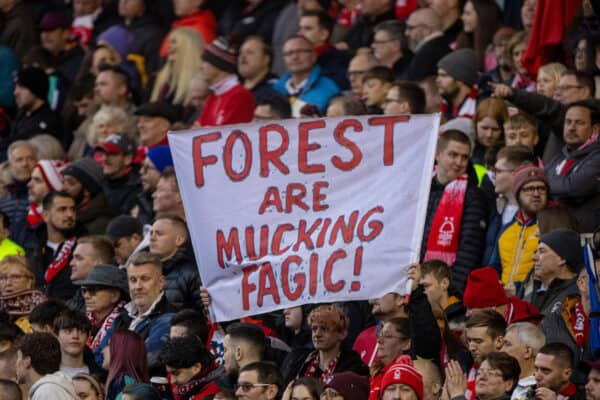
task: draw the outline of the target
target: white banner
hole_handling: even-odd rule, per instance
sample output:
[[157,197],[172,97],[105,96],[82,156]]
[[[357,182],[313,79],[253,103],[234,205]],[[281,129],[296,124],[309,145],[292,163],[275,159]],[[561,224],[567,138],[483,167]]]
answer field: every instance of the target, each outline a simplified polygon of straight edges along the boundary
[[212,313],[218,322],[306,303],[342,301],[375,298],[392,291],[404,294],[406,267],[418,260],[432,172],[440,114],[428,116],[372,116],[274,121],[169,133],[169,140],[191,237],[202,281],[212,298]]

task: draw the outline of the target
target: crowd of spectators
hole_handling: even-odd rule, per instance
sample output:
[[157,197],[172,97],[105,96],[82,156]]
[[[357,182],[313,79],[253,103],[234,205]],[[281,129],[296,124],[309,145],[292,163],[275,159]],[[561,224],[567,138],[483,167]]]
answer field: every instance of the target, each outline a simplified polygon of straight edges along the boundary
[[[589,0],[0,0],[0,389],[0,399],[437,400],[600,400],[600,310],[597,266],[584,244],[600,249],[600,3]],[[442,114],[419,263],[408,268],[409,296],[391,293],[366,301],[303,305],[217,324],[207,317],[212,295],[201,283],[199,268],[208,267],[194,255],[167,135],[169,131],[279,119],[437,113]],[[391,195],[407,189],[388,183]]]

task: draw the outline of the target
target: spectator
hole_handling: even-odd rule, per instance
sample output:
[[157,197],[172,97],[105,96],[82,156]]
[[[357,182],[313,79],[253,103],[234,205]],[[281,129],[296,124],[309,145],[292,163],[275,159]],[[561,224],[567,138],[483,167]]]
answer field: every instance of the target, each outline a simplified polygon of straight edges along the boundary
[[344,90],[349,89],[350,85],[346,73],[348,67],[349,59],[347,54],[337,49],[329,43],[333,31],[334,23],[331,17],[324,11],[306,11],[301,15],[299,23],[299,34],[305,37],[313,44],[317,57],[317,63],[323,70],[324,75],[334,81],[338,87]]
[[556,396],[561,395],[568,399],[582,399],[584,395],[579,387],[570,382],[574,366],[574,355],[566,344],[549,342],[540,349],[535,359],[535,373],[536,387],[535,396]]
[[475,65],[475,56],[471,49],[464,48],[452,52],[442,58],[438,63],[438,72],[436,82],[442,101],[440,108],[444,118],[448,120],[458,117],[462,117],[473,118],[476,110],[476,101],[475,103],[476,92],[474,86],[477,81],[477,71]]
[[[431,2],[430,7],[439,17],[441,21],[443,36],[448,46],[453,45],[461,31],[463,30],[463,21],[461,20],[461,16],[463,9],[464,2],[448,0],[436,0]],[[472,66],[477,69],[477,65],[473,62]]]
[[139,252],[132,259],[127,268],[129,291],[132,301],[123,308],[114,323],[114,330],[127,329],[140,335],[145,344],[148,355],[148,364],[151,371],[160,369],[158,362],[158,356],[169,336],[169,322],[172,315],[172,309],[164,293],[164,285],[165,279],[162,273],[162,263],[154,256],[146,252]]
[[363,102],[358,99],[348,96],[339,96],[331,99],[327,110],[326,117],[339,117],[353,115],[367,115],[367,110]]
[[410,49],[414,54],[408,67],[405,75],[405,79],[413,81],[419,81],[427,77],[437,75],[437,71],[436,66],[439,60],[451,51],[446,40],[443,36],[441,31],[442,27],[440,17],[430,8],[421,8],[412,12],[407,20],[405,32],[408,40],[408,45]]
[[73,162],[64,168],[62,172],[64,179],[63,185],[64,191],[76,200],[77,214],[77,220],[84,226],[87,233],[94,234],[103,234],[108,223],[114,214],[102,189],[104,178],[102,174],[102,167],[95,161],[92,158],[86,157]]
[[597,360],[594,361],[588,361],[587,363],[590,368],[590,371],[588,377],[588,381],[585,386],[586,396],[586,400],[594,400],[598,399],[599,393],[598,382],[600,369],[599,371],[599,364]]
[[27,217],[27,223],[29,227],[34,228],[38,225],[43,222],[42,213],[42,202],[45,196],[52,191],[62,190],[63,184],[63,179],[61,171],[64,167],[63,163],[59,161],[49,160],[39,160],[31,172],[31,178],[27,184],[28,192],[28,197],[30,205]]
[[95,82],[95,94],[96,98],[100,104],[113,106],[121,108],[129,114],[133,114],[134,106],[131,101],[131,87],[130,78],[127,72],[119,66],[107,65],[103,65],[99,67]]
[[135,383],[127,385],[122,392],[123,396],[127,396],[127,400],[163,400],[160,392],[153,386],[150,384]]
[[176,216],[164,215],[158,215],[152,227],[150,235],[149,249],[150,253],[158,257],[163,265],[163,273],[165,280],[165,294],[170,304],[177,310],[185,308],[203,309],[199,291],[201,284],[197,265],[188,242],[188,232],[185,222]]
[[545,208],[538,213],[538,225],[539,235],[542,236],[554,230],[561,228],[565,228],[573,230],[577,232],[578,230],[578,226],[577,221],[570,211],[566,207],[559,204],[555,206]]
[[77,0],[73,2],[73,9],[74,19],[72,23],[72,28],[73,34],[79,42],[85,45],[89,44],[99,33],[104,31],[112,25],[118,22],[117,16],[113,14],[113,7],[103,7],[102,1],[98,0]]
[[467,0],[464,4],[461,17],[463,24],[463,29],[456,38],[456,48],[469,48],[473,49],[475,56],[475,65],[478,71],[486,71],[486,57],[489,44],[491,43],[494,35],[500,25],[500,11],[494,0]]
[[125,330],[116,330],[111,337],[109,345],[105,347],[103,352],[104,358],[103,368],[108,369],[108,377],[106,381],[106,400],[116,400],[121,398],[123,389],[130,384],[147,382],[149,378],[148,371],[146,351],[143,339],[137,334],[133,332]]
[[138,117],[139,140],[140,144],[136,157],[136,162],[141,162],[150,150],[158,146],[168,146],[167,132],[171,129],[172,125],[177,119],[176,111],[170,105],[165,102],[150,102],[142,105],[137,109],[135,113]]
[[426,104],[425,94],[422,88],[416,83],[408,81],[399,81],[393,83],[388,91],[383,104],[383,113],[387,115],[408,114],[421,114],[425,113],[425,102]]
[[[304,398],[308,400],[319,400],[322,393],[322,389],[320,383],[316,379],[309,377],[301,377],[289,384],[281,398],[288,398],[288,392],[290,398]],[[356,385],[352,385],[352,389],[356,389]],[[344,374],[352,374],[350,373],[341,373]],[[338,379],[338,381],[343,381],[343,379],[341,380]],[[363,379],[365,378],[361,377]]]
[[178,312],[172,317],[170,325],[170,339],[178,337],[193,336],[200,340],[203,344],[207,344],[209,331],[206,318],[201,312],[190,309],[185,309]]
[[363,93],[362,95],[363,79],[365,74],[374,67],[378,65],[377,61],[370,51],[365,51],[361,52],[358,52],[350,61],[347,74],[351,87],[351,95],[357,99],[362,99]]
[[230,381],[235,379],[237,375],[241,375],[241,369],[247,366],[263,360],[263,356],[266,344],[264,331],[255,324],[243,323],[235,323],[227,327],[225,336],[223,342],[223,363],[225,371],[227,375],[221,383],[222,387],[231,385]]
[[404,24],[400,21],[395,20],[391,21],[384,21],[375,26],[374,31],[374,37],[371,46],[375,57],[381,65],[391,69],[395,79],[401,79],[405,77],[407,70],[412,58],[412,53],[409,48],[407,39],[404,33]]
[[[478,103],[473,121],[476,134],[476,140],[471,159],[472,162],[483,167],[485,164],[484,159],[487,151],[502,144],[504,140],[504,132],[503,127],[508,118],[508,111],[503,101],[499,99],[490,98],[485,99]],[[480,183],[482,180],[485,169],[476,169]]]
[[94,115],[92,119],[92,124],[89,130],[87,138],[87,147],[85,153],[88,156],[93,156],[93,149],[108,138],[111,134],[120,134],[131,137],[135,135],[135,123],[131,117],[122,109],[114,106],[103,105]]
[[181,398],[198,399],[202,399],[206,396],[219,393],[221,390],[216,381],[221,371],[219,371],[214,363],[212,354],[205,348],[199,338],[189,336],[171,339],[167,345],[163,348],[160,354],[160,361],[166,366],[167,372],[171,375],[172,389],[173,394]]
[[535,388],[536,382],[534,375],[535,369],[534,363],[536,356],[545,343],[545,337],[542,331],[534,324],[527,322],[518,322],[508,326],[504,338],[503,345],[501,351],[517,359],[521,371],[517,385],[514,389],[511,400],[515,400],[521,398],[527,398],[527,392]]
[[44,209],[43,214],[44,223],[39,225],[33,233],[33,239],[24,246],[36,279],[36,287],[51,297],[67,300],[73,296],[76,288],[72,284],[70,279],[71,273],[70,263],[73,250],[76,244],[77,236],[75,201],[69,194],[63,191],[55,191],[46,196],[42,204]]
[[257,362],[246,365],[241,369],[237,380],[236,391],[237,398],[242,398],[241,392],[245,394],[244,396],[248,396],[248,392],[260,392],[255,394],[255,400],[274,400],[278,398],[278,394],[284,387],[281,374],[277,367],[271,363],[263,362]]
[[221,35],[229,35],[239,38],[240,41],[244,41],[249,35],[257,35],[270,42],[273,35],[273,31],[276,18],[283,6],[283,2],[274,2],[262,0],[257,0],[249,7],[244,3],[235,2],[228,5],[218,20],[218,30]]
[[[114,263],[114,251],[111,243],[106,237],[98,235],[80,237],[73,251],[73,256],[70,263],[72,272],[70,279],[76,286],[78,281],[85,280],[89,275],[94,267],[99,264],[110,264]],[[85,312],[85,303],[83,294],[81,289],[78,289],[73,297],[67,303],[70,308],[81,312]]]
[[591,232],[600,222],[600,217],[594,212],[590,212],[600,200],[596,192],[596,186],[594,180],[600,172],[600,144],[597,139],[600,128],[600,110],[595,102],[590,100],[570,103],[566,108],[563,138],[566,144],[560,153],[555,156],[545,168],[550,186],[550,196],[566,204],[576,217],[583,232]]
[[122,215],[113,219],[107,228],[106,235],[111,241],[113,245],[115,254],[115,259],[118,264],[120,269],[126,268],[132,256],[144,248],[148,247],[149,241],[149,234],[145,234],[145,226],[140,223],[136,218],[130,216]]
[[464,322],[465,308],[456,291],[451,286],[452,276],[452,272],[448,265],[439,260],[430,260],[422,264],[421,271],[420,286],[421,284],[429,302],[434,309],[437,304],[441,307],[449,324],[449,328],[454,331],[463,329],[458,329]]
[[21,256],[25,254],[23,248],[8,238],[10,234],[10,222],[6,213],[0,211],[0,261],[5,257],[11,255],[19,255]]
[[534,151],[539,142],[539,137],[536,120],[530,116],[520,111],[517,115],[509,116],[504,125],[505,146],[514,146],[518,145],[527,147],[532,151]]
[[139,174],[133,166],[133,162],[136,151],[136,147],[132,140],[125,136],[121,135],[111,135],[104,142],[100,143],[96,149],[95,156],[99,158],[103,167],[104,180],[103,185],[103,190],[112,210],[119,214],[128,214],[134,206],[137,194],[141,187]]
[[363,78],[363,89],[362,87],[363,100],[367,108],[369,114],[382,114],[386,96],[390,88],[394,78],[392,74],[392,70],[386,67],[381,66],[377,66],[367,72]]
[[253,121],[277,120],[288,119],[292,117],[291,112],[291,106],[288,100],[284,97],[277,93],[274,93],[274,95],[261,100],[257,105],[254,111]]
[[530,77],[528,72],[521,60],[527,49],[529,38],[529,34],[523,31],[512,36],[507,46],[508,53],[511,57],[513,66],[514,74],[507,82],[511,87],[529,92],[535,91],[535,81]]
[[379,398],[383,400],[403,399],[404,400],[423,400],[423,383],[421,375],[413,366],[411,362],[403,357],[390,367],[384,376],[379,394]]
[[443,385],[442,375],[438,366],[433,362],[429,360],[413,360],[413,366],[422,377],[423,387],[423,400],[439,400],[442,393]]
[[536,92],[541,95],[545,96],[553,99],[557,91],[561,75],[566,71],[566,67],[562,64],[558,63],[551,63],[541,66],[539,70],[536,83]]
[[18,140],[26,140],[39,133],[50,133],[58,139],[62,141],[62,124],[57,114],[51,110],[46,100],[48,93],[48,78],[45,72],[41,69],[34,67],[26,67],[19,70],[16,76],[16,84],[14,94],[18,112],[12,127],[8,140],[8,144]]
[[72,381],[76,392],[80,399],[93,400],[103,400],[103,391],[101,386],[99,382],[92,376],[88,374],[80,374],[73,375]]
[[[487,211],[483,195],[480,191],[469,179],[467,175],[467,164],[471,147],[471,142],[461,131],[451,130],[445,132],[439,137],[436,156],[437,164],[436,176],[432,180],[421,253],[421,258],[425,261],[432,259],[440,259],[453,267],[451,286],[461,292],[464,288],[469,271],[480,266],[483,249]],[[460,193],[460,200],[455,204],[450,204],[449,193]],[[438,241],[439,237],[444,232],[453,232],[449,241]],[[454,224],[451,231],[450,224]]]
[[131,210],[131,215],[135,216],[142,224],[148,224],[152,222],[154,218],[152,199],[153,194],[160,178],[160,174],[168,167],[173,167],[173,162],[170,150],[168,146],[156,146],[149,151],[145,159],[142,163],[140,170],[140,174],[142,187],[142,192],[137,194],[136,203],[135,207]]
[[1,3],[0,7],[0,13],[4,19],[2,27],[0,30],[0,42],[9,47],[14,51],[20,60],[25,54],[36,42],[36,33],[34,29],[23,29],[23,27],[29,27],[33,28],[35,26],[31,11],[25,2],[21,0],[12,0]]
[[[203,43],[210,43],[215,39],[216,27],[216,23],[215,18],[211,11],[205,7],[205,0],[175,0],[173,4],[174,13],[177,18],[171,25],[171,30],[181,27],[188,27],[197,31],[205,42]],[[168,53],[168,35],[163,41],[160,51],[161,57],[166,57]]]
[[252,112],[254,108],[254,101],[251,93],[240,84],[236,75],[237,65],[237,53],[225,39],[219,38],[206,47],[202,55],[201,69],[213,92],[207,100],[197,123],[203,126],[218,126],[236,123],[249,122],[252,118]]
[[40,134],[33,137],[28,140],[34,147],[38,155],[38,159],[45,160],[64,160],[66,156],[65,151],[62,144],[53,136],[48,134]]
[[29,321],[33,332],[44,332],[53,334],[54,320],[63,312],[69,310],[68,306],[62,301],[52,298],[34,307],[34,308],[29,315]]
[[317,63],[317,56],[314,50],[314,46],[305,36],[295,35],[288,39],[284,45],[284,58],[286,66],[288,72],[279,79],[273,86],[276,90],[289,98],[292,106],[292,115],[296,117],[300,115],[300,109],[306,104],[311,104],[315,105],[320,113],[325,113],[329,100],[340,92],[339,87],[330,79],[325,76],[322,69]]
[[10,400],[22,400],[22,392],[18,384],[14,380],[4,379],[0,379],[0,395],[3,399]]
[[61,360],[61,352],[60,345],[56,337],[49,333],[32,333],[24,336],[18,347],[17,360],[16,364],[19,383],[23,383],[28,390],[29,399],[35,400],[50,399],[63,399],[75,400],[77,397],[71,379],[59,371]]
[[537,213],[548,205],[548,191],[549,187],[547,177],[543,170],[532,164],[527,164],[516,168],[512,173],[513,177],[513,193],[519,207],[518,211],[512,221],[502,227],[497,238],[497,242],[490,263],[500,270],[503,284],[519,284],[524,280],[533,266],[533,255],[538,245],[538,240],[535,234],[537,227]]
[[163,213],[174,215],[185,221],[185,215],[182,198],[180,193],[178,184],[174,169],[172,168],[166,168],[159,179],[156,189],[153,194],[153,209],[156,214]]
[[198,119],[202,112],[205,103],[211,92],[208,86],[208,84],[202,72],[197,72],[190,82],[189,95],[187,106],[191,109],[191,113],[184,122],[188,126],[193,124]]
[[491,69],[481,74],[478,83],[479,94],[480,98],[488,97],[493,91],[488,84],[489,82],[496,83],[503,83],[509,80],[513,73],[513,64],[511,55],[507,53],[506,48],[508,43],[512,37],[517,31],[510,27],[505,26],[498,29],[495,33],[492,40],[492,55],[496,65]]
[[377,0],[375,1],[363,2],[361,10],[362,14],[352,25],[345,34],[342,40],[336,44],[336,47],[342,50],[353,49],[370,46],[373,40],[375,26],[381,22],[396,19],[394,2],[387,0]]
[[102,366],[103,364],[103,350],[108,345],[111,336],[114,330],[114,322],[123,308],[128,298],[128,293],[127,278],[125,272],[111,265],[101,264],[97,264],[88,275],[86,278],[75,282],[80,288],[85,304],[85,311],[91,327],[87,343],[90,349],[93,353],[96,364]]

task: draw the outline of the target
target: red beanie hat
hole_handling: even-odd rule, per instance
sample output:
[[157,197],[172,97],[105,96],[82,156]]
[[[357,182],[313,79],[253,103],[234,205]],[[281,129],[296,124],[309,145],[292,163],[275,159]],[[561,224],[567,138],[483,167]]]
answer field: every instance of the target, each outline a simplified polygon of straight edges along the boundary
[[498,275],[494,267],[489,266],[473,270],[469,275],[463,297],[463,303],[466,308],[480,308],[497,306],[509,303],[509,300],[504,291],[504,289],[500,283]]
[[549,185],[544,169],[540,168],[534,164],[530,163],[520,166],[514,170],[512,174],[513,178],[513,192],[517,199],[518,200],[519,193],[522,187],[526,184],[530,182],[537,181],[543,182],[548,189]]
[[407,356],[400,356],[384,375],[382,379],[381,390],[381,394],[382,396],[387,386],[394,384],[403,384],[412,388],[419,400],[423,400],[423,383],[421,374],[413,367],[411,358]]

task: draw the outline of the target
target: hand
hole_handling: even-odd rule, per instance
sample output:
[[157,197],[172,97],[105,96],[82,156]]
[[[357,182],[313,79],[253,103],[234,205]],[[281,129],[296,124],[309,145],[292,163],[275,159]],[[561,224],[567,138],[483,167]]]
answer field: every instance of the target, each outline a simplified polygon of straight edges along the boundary
[[446,371],[446,386],[448,394],[451,399],[458,396],[464,396],[467,386],[467,378],[460,365],[457,361],[451,360],[448,364]]
[[343,51],[343,50],[347,50],[349,49],[349,45],[345,42],[337,42],[339,43],[335,43],[334,46],[337,49]]
[[539,387],[536,389],[536,393],[535,397],[536,399],[545,400],[557,400],[557,393],[548,388],[543,387]]
[[421,277],[421,267],[419,263],[411,265],[408,269],[407,273],[408,279],[412,279],[411,289],[411,293],[418,287]]
[[489,82],[488,85],[494,90],[492,94],[492,97],[502,98],[503,99],[507,98],[512,97],[514,93],[512,89],[512,88],[505,84]]
[[516,286],[512,282],[505,285],[504,286],[504,290],[507,297],[515,296],[516,294]]
[[281,400],[289,400],[291,399],[292,391],[292,386],[294,382],[294,380],[293,380],[289,382],[281,398]]
[[204,312],[206,316],[210,315],[209,311],[209,307],[211,303],[211,297],[206,288],[202,286],[200,288],[200,297],[204,308]]

